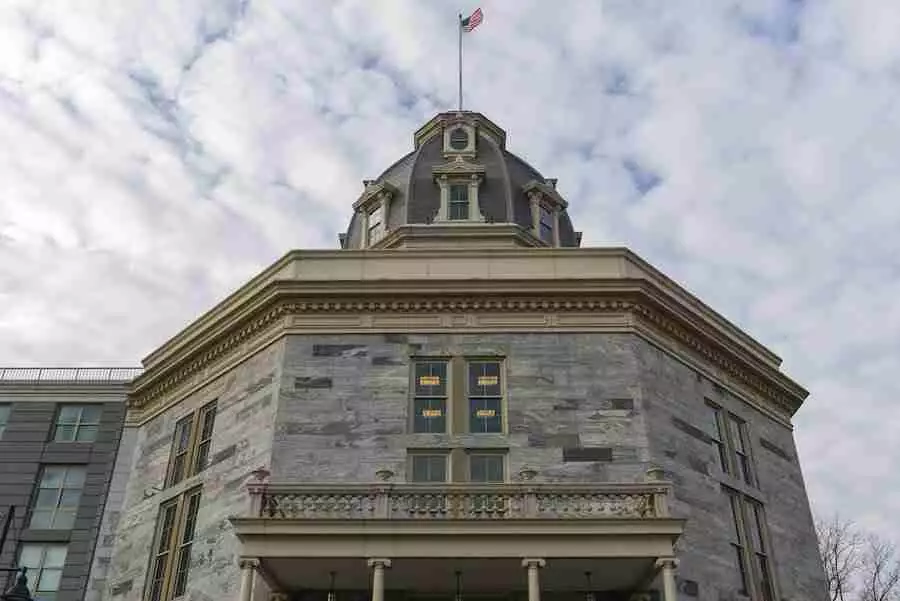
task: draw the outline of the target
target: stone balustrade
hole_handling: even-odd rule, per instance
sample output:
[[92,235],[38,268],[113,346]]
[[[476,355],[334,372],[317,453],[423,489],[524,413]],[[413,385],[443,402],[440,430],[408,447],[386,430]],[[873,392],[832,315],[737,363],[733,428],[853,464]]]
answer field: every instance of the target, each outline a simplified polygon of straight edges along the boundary
[[256,482],[249,485],[253,516],[270,519],[325,520],[509,520],[532,519],[640,519],[669,517],[666,499],[672,486],[664,482],[641,483],[563,484],[550,483],[476,484],[340,484],[301,484]]

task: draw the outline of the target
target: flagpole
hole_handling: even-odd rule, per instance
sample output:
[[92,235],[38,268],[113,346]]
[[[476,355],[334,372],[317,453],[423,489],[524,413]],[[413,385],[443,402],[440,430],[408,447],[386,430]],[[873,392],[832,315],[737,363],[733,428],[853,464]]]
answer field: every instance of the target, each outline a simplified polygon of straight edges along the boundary
[[462,12],[458,16],[458,109],[461,113],[463,105],[462,78],[462,35],[463,31],[462,22]]

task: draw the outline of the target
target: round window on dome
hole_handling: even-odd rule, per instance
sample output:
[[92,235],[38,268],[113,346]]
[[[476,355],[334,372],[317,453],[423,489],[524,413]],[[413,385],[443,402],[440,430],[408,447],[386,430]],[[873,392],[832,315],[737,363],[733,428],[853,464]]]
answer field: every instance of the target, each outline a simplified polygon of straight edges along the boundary
[[461,150],[465,150],[469,145],[469,134],[464,128],[458,127],[451,131],[449,139],[449,144],[452,149],[460,151]]

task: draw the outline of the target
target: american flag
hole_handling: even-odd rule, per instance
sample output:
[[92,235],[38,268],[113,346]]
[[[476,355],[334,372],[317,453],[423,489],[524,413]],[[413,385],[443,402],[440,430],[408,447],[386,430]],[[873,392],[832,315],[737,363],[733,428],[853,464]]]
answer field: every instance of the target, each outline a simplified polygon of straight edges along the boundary
[[483,13],[481,8],[477,8],[469,17],[462,19],[461,24],[463,30],[467,32],[473,31],[483,20]]

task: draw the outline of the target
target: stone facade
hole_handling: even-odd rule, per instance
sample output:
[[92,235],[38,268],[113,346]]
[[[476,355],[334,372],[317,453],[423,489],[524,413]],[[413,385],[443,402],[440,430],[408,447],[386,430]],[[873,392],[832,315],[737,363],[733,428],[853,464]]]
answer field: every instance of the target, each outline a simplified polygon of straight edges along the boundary
[[[737,575],[733,550],[730,545],[733,523],[729,497],[723,490],[723,485],[761,501],[764,505],[781,599],[792,601],[817,601],[825,597],[824,573],[818,559],[816,536],[791,429],[753,407],[674,357],[641,340],[635,340],[635,358],[640,367],[640,403],[647,421],[652,462],[666,470],[667,478],[675,483],[675,493],[670,505],[674,515],[688,519],[684,534],[679,543],[679,584],[682,595],[708,601],[734,598]],[[759,486],[751,487],[722,472],[716,450],[708,435],[712,418],[707,399],[740,418],[747,424],[751,454]]]
[[[407,478],[407,449],[495,448],[508,450],[508,472],[513,478],[525,466],[536,469],[543,480],[577,482],[604,481],[640,481],[649,459],[643,416],[635,410],[634,400],[639,394],[639,378],[630,335],[538,334],[289,336],[282,375],[272,466],[272,481],[374,482],[377,469],[389,468],[400,482]],[[500,356],[506,358],[508,423],[507,434],[412,434],[408,428],[410,400],[409,391],[411,356]],[[593,451],[602,461],[586,460]]]
[[[160,503],[202,484],[202,494],[191,558],[190,578],[186,598],[193,600],[236,598],[239,581],[236,539],[230,534],[228,517],[248,513],[249,501],[245,487],[252,471],[269,463],[273,438],[276,385],[279,377],[283,345],[277,342],[244,362],[234,370],[210,383],[137,429],[129,480],[111,564],[105,600],[137,601],[143,598]],[[202,472],[171,487],[163,489],[173,439],[175,423],[182,417],[217,399],[217,411],[210,454],[210,465]]]
[[[268,466],[273,482],[373,482],[379,469],[391,469],[397,481],[407,480],[407,450],[500,449],[508,452],[508,480],[524,467],[536,470],[538,480],[550,482],[638,482],[650,465],[661,465],[677,487],[671,506],[674,516],[689,519],[679,547],[681,596],[711,601],[733,597],[734,567],[729,560],[730,508],[721,483],[741,487],[718,472],[714,448],[702,433],[709,420],[703,398],[713,398],[748,422],[760,485],[754,495],[765,503],[781,597],[793,601],[818,601],[822,591],[821,567],[816,562],[814,531],[790,429],[751,407],[698,372],[634,334],[520,333],[516,334],[290,335],[137,429],[131,473],[110,575],[109,600],[137,601],[142,595],[159,503],[202,482],[203,498],[192,557],[189,599],[223,598],[237,593],[236,543],[226,518],[248,512],[248,499],[244,487],[252,470]],[[506,365],[507,429],[506,434],[413,434],[408,430],[412,356],[503,356]],[[176,420],[217,397],[218,404],[210,469],[161,493],[152,491],[162,486]],[[264,596],[262,580],[256,596]]]

